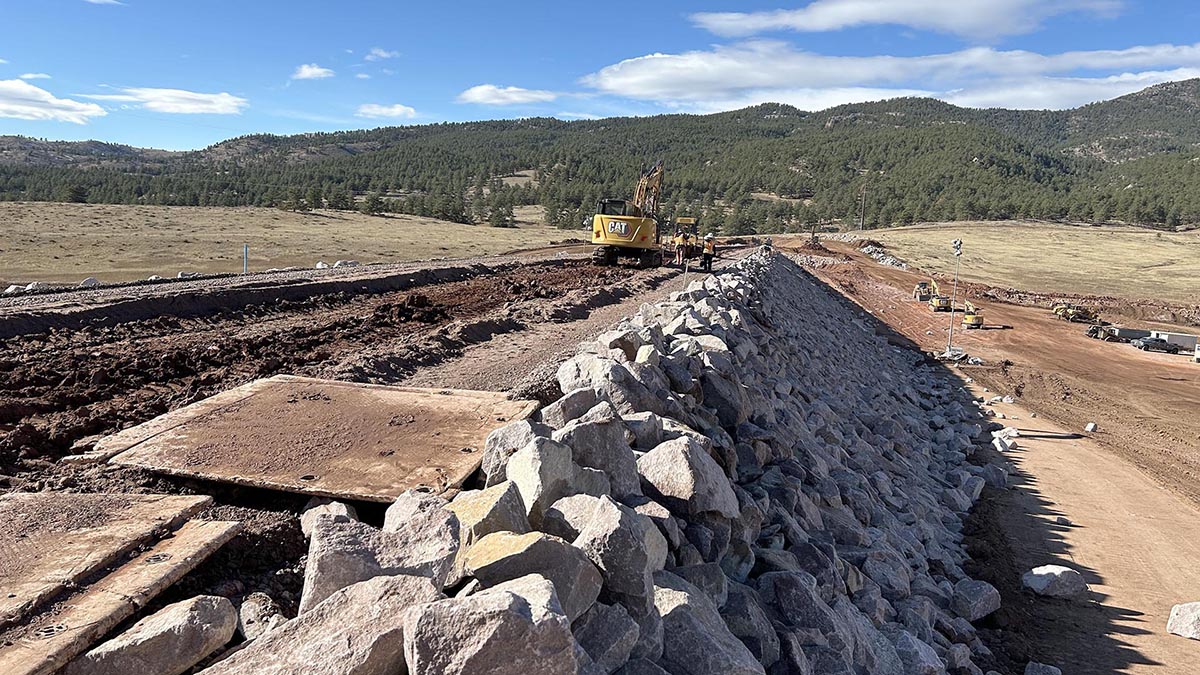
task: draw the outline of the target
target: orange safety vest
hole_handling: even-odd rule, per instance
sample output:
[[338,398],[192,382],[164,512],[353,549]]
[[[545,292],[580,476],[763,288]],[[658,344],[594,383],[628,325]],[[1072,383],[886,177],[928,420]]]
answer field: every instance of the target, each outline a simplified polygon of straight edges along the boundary
[[715,240],[709,240],[704,242],[704,253],[709,254],[715,254]]

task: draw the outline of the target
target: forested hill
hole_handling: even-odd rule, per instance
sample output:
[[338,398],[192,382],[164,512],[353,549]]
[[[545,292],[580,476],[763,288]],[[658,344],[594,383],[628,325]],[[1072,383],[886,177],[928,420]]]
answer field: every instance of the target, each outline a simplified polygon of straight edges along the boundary
[[775,103],[707,116],[679,115],[566,122],[546,118],[432,125],[290,136],[255,135],[232,139],[199,151],[174,153],[95,142],[52,142],[0,136],[0,199],[170,204],[391,209],[469,222],[507,223],[514,205],[542,204],[554,223],[575,228],[601,197],[629,195],[641,167],[662,158],[668,167],[664,215],[701,215],[710,226],[729,232],[796,230],[812,223],[856,219],[864,188],[868,226],[941,219],[1062,218],[1175,226],[1200,222],[1200,79],[1157,86],[1129,96],[1068,111],[968,110],[930,99],[906,99],[842,106],[813,114]]

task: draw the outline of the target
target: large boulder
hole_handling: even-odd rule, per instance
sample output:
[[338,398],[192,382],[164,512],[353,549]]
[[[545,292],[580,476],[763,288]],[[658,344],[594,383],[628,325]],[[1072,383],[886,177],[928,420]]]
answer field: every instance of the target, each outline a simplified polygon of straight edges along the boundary
[[416,518],[396,527],[396,531],[381,531],[359,522],[326,516],[319,517],[314,524],[310,540],[299,612],[303,615],[340,589],[382,575],[402,574],[429,577],[440,589],[445,586],[459,547],[459,525],[453,512],[439,509],[446,516],[430,514],[430,518]]
[[679,514],[696,515],[711,512],[727,518],[736,518],[740,512],[738,502],[729,480],[716,462],[698,443],[686,436],[664,442],[637,460],[637,470],[641,477],[647,493]]
[[1195,640],[1200,640],[1200,602],[1192,602],[1173,606],[1167,625],[1167,629],[1170,633]]
[[228,599],[216,596],[199,596],[188,600],[172,604],[137,622],[129,629],[74,659],[63,671],[63,675],[127,675],[131,673],[144,673],[156,675],[180,675],[230,641],[237,627],[237,613]]
[[529,523],[535,528],[540,527],[544,513],[554,502],[574,492],[572,481],[576,475],[577,467],[572,461],[572,448],[547,438],[538,437],[512,455],[507,465],[507,475],[519,492]]
[[553,434],[553,439],[570,447],[574,462],[580,466],[604,471],[608,476],[612,492],[618,498],[637,495],[641,495],[636,458],[626,439],[627,430],[623,422],[615,415],[609,418],[596,421],[570,423]]
[[746,646],[732,634],[716,608],[703,592],[671,573],[663,571],[654,576],[654,604],[663,620],[663,654],[659,662],[672,674],[703,675],[748,675],[765,673],[764,668]]
[[442,675],[448,673],[487,673],[491,675],[556,675],[576,672],[580,666],[575,651],[576,644],[552,583],[538,575],[529,575],[469,596],[437,601],[411,608],[404,615],[404,650],[410,675]]
[[376,577],[339,590],[309,611],[261,636],[239,651],[203,671],[203,675],[389,675],[405,672],[403,626],[401,618],[407,608],[442,598],[441,589],[428,578],[405,575]]
[[952,605],[955,612],[960,616],[971,622],[979,620],[1000,608],[1001,604],[1000,594],[992,585],[980,580],[964,579],[955,584],[952,599]]
[[485,479],[486,486],[493,486],[507,479],[506,466],[512,454],[531,443],[536,437],[548,437],[552,430],[545,425],[531,420],[521,420],[501,427],[491,432],[485,441],[485,446],[481,466]]
[[572,542],[590,521],[596,509],[601,504],[601,498],[584,494],[577,494],[559,499],[545,512],[542,524],[542,531]]
[[612,673],[626,663],[638,641],[640,629],[637,623],[621,605],[611,605],[596,603],[574,623],[573,630],[576,639],[589,656],[594,664],[605,673]]
[[905,672],[914,675],[942,675],[946,673],[945,665],[936,652],[931,646],[904,630],[898,630],[893,639],[896,653],[904,664]]
[[551,581],[558,592],[558,599],[567,617],[573,621],[584,613],[595,601],[601,590],[602,580],[601,574],[583,551],[556,537],[537,532],[518,534],[507,532],[498,532],[483,537],[468,550],[463,560],[465,571],[479,580],[483,587],[491,587],[530,574],[539,574]]
[[462,551],[489,533],[506,531],[521,534],[529,531],[530,527],[524,505],[518,488],[512,481],[507,481],[482,490],[466,491],[459,493],[447,507],[458,519],[460,530],[460,544]]
[[739,639],[763,666],[768,668],[780,659],[780,641],[772,624],[762,607],[754,590],[742,584],[729,583],[726,602],[720,609],[720,614],[732,634]]
[[596,506],[591,518],[573,543],[599,568],[604,580],[604,589],[610,601],[623,603],[637,617],[643,617],[653,607],[653,574],[655,570],[655,560],[646,545],[646,528],[654,529],[654,525],[645,518],[618,504],[608,497],[603,497]]
[[579,418],[599,402],[595,391],[589,387],[584,387],[569,391],[556,401],[546,406],[540,411],[539,415],[543,423],[557,429],[564,427],[568,423]]
[[1088,590],[1088,586],[1083,577],[1078,571],[1067,567],[1056,565],[1046,565],[1034,568],[1022,576],[1022,585],[1039,595],[1054,597],[1070,597]]

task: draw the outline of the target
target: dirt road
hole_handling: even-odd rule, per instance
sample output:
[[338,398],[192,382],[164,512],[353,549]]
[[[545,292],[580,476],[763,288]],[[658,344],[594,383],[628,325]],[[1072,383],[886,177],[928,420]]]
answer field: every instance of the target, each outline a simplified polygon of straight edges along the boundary
[[[1166,633],[1165,627],[1172,605],[1200,598],[1200,511],[1096,442],[1015,405],[997,405],[1021,433],[1017,447],[1004,455],[1015,471],[1010,475],[1011,490],[990,492],[984,521],[991,525],[990,546],[972,545],[972,553],[978,558],[973,572],[997,586],[1003,594],[1002,622],[1027,648],[1021,656],[1057,665],[1066,673],[1193,674],[1200,663],[1200,643]],[[1071,599],[1042,598],[1020,589],[1019,574],[1046,563],[1066,566],[1083,573],[1091,591]],[[997,549],[1007,549],[1007,555],[995,555]]]

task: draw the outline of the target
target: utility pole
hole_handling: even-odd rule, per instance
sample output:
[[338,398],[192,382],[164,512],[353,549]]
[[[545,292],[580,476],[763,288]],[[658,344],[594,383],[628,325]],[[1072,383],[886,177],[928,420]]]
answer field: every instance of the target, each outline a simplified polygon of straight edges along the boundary
[[243,274],[248,274],[248,244],[243,244]]
[[865,230],[865,202],[867,189],[867,185],[865,183],[861,192],[860,215],[859,229],[861,231]]
[[955,304],[959,274],[959,268],[962,252],[962,241],[956,238],[952,243],[954,250],[954,254],[956,261],[955,275],[954,279],[950,309],[950,321],[947,346],[946,354],[948,358],[952,352],[952,343],[954,331],[955,315]]

